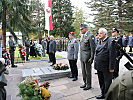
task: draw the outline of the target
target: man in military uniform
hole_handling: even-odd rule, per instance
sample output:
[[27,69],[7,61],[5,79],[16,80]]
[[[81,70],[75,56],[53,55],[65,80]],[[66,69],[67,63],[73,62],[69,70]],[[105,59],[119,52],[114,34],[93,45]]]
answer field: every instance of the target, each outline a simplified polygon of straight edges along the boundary
[[95,40],[94,36],[87,31],[87,25],[85,24],[81,24],[80,29],[81,29],[82,37],[81,35],[80,46],[80,57],[82,72],[84,84],[81,86],[79,87],[82,88],[84,89],[82,90],[89,90],[91,87],[91,72],[92,68],[91,65],[93,61],[95,49]]
[[71,73],[70,78],[74,78],[73,81],[76,81],[78,78],[78,73],[77,62],[78,56],[79,46],[78,42],[75,38],[75,33],[74,32],[70,32],[69,34],[69,38],[70,40],[68,44],[68,53],[67,58],[68,58],[71,70]]
[[109,87],[112,82],[112,74],[114,71],[115,57],[114,53],[115,55],[114,51],[115,52],[114,46],[112,42],[112,39],[107,36],[107,30],[104,28],[100,28],[99,31],[99,38],[100,40],[96,48],[94,59],[94,67],[97,71],[98,75],[99,83],[101,91],[101,95],[97,96],[96,99],[104,99],[108,90]]
[[16,46],[13,40],[13,36],[11,34],[9,37],[9,50],[11,61],[12,66],[10,67],[16,67],[18,66],[14,65],[14,52],[16,48]]
[[54,36],[51,35],[50,37],[49,50],[50,61],[53,63],[49,66],[54,66],[52,65],[56,64],[55,52],[56,52],[56,43],[54,39]]
[[28,56],[29,58],[29,50],[30,44],[28,40],[28,37],[25,37],[25,41],[26,51],[26,61],[29,61]]
[[116,78],[111,85],[107,93],[105,100],[133,100],[133,71],[128,71],[126,72],[122,75]]
[[[114,65],[115,69],[114,67],[113,79],[117,78],[119,74],[119,64],[120,60],[122,57],[122,55],[117,47],[115,47],[115,56],[116,54],[115,63],[115,67]],[[122,48],[122,38],[120,37],[118,37],[119,31],[115,28],[113,28],[112,36],[112,40],[118,41],[117,42]]]

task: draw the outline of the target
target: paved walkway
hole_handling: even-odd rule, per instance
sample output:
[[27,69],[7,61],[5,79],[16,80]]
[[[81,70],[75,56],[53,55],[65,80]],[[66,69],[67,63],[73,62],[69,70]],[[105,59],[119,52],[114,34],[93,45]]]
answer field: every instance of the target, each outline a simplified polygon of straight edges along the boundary
[[[52,95],[51,99],[49,100],[96,100],[95,97],[95,96],[100,94],[100,91],[98,83],[97,75],[95,74],[96,70],[95,71],[93,65],[92,68],[92,89],[88,91],[84,91],[78,87],[83,84],[81,70],[80,62],[78,59],[78,66],[79,76],[78,81],[74,82],[73,83],[72,79],[66,78],[64,78],[52,80],[49,81],[51,86],[50,85],[49,90]],[[10,74],[6,76],[7,80],[8,80],[8,84],[6,88],[7,92],[7,100],[20,100],[20,97],[15,96],[19,93],[18,86],[17,88],[18,84],[22,81],[22,71],[20,71],[24,68],[45,67],[51,65],[46,61],[39,61],[41,62],[37,62],[21,63],[17,64],[18,66],[18,68],[9,68],[9,70]],[[119,74],[121,74],[126,71],[127,71],[124,65],[126,62],[127,60],[124,56],[121,60],[120,65],[121,65],[120,69],[121,73]],[[63,63],[68,64],[68,60],[66,59],[61,59],[56,61],[58,62],[56,63]],[[64,57],[66,56],[66,52],[58,52],[57,55],[63,55]]]

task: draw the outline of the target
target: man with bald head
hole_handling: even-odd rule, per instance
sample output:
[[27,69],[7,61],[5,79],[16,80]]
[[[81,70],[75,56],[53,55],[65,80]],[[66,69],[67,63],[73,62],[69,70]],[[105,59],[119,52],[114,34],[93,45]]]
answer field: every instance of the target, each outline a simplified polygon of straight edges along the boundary
[[112,82],[112,74],[114,71],[115,58],[114,51],[115,50],[113,45],[115,44],[112,43],[112,39],[110,39],[107,35],[107,30],[104,28],[100,28],[98,32],[99,32],[99,38],[100,40],[97,46],[95,51],[94,62],[94,67],[97,71],[98,75],[99,83],[101,91],[101,95],[96,97],[96,99],[104,99],[108,90],[109,87]]

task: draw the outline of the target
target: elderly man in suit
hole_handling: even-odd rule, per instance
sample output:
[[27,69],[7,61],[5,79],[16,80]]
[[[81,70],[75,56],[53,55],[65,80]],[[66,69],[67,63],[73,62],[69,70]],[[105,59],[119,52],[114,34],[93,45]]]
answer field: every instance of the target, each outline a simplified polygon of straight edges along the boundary
[[75,78],[71,81],[76,81],[78,78],[78,74],[77,61],[78,57],[79,45],[78,41],[75,39],[75,33],[74,32],[70,32],[69,35],[69,40],[70,38],[68,45],[68,53],[67,58],[68,58],[71,70],[71,73],[70,78]]
[[95,40],[94,36],[87,31],[87,25],[85,24],[81,24],[80,29],[81,29],[82,37],[81,35],[80,46],[80,57],[82,72],[84,84],[81,86],[79,87],[82,88],[84,89],[82,90],[87,90],[91,89],[91,69],[92,71],[91,65],[93,61],[95,49]]
[[56,52],[56,41],[54,40],[54,36],[51,35],[50,37],[49,50],[50,61],[53,63],[49,66],[54,66],[52,65],[56,64],[55,52]]
[[99,31],[99,36],[100,40],[96,48],[94,59],[94,67],[97,71],[98,75],[99,83],[101,91],[101,95],[97,96],[96,99],[104,99],[108,90],[110,85],[111,85],[112,81],[112,75],[114,71],[115,61],[115,57],[116,59],[114,45],[112,42],[112,39],[107,36],[107,30],[104,28],[100,28]]

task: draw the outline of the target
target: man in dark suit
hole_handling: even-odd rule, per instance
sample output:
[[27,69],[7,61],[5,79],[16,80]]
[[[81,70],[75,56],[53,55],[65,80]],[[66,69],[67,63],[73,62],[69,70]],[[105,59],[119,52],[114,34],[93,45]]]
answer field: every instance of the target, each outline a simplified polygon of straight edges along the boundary
[[54,36],[51,35],[50,37],[49,50],[50,61],[52,62],[51,66],[54,66],[52,65],[56,64],[55,52],[56,52],[56,43],[54,39]]
[[99,38],[100,40],[97,46],[95,51],[94,62],[94,67],[97,71],[98,75],[99,83],[101,90],[101,95],[96,97],[96,99],[104,99],[108,90],[109,87],[112,82],[112,74],[114,71],[114,63],[115,59],[114,52],[114,47],[112,42],[112,38],[111,40],[107,35],[107,30],[103,28],[100,28],[99,31]]
[[81,29],[82,37],[81,35],[80,46],[80,57],[82,72],[84,84],[81,86],[79,87],[82,88],[84,89],[82,90],[87,90],[91,89],[91,77],[92,79],[91,72],[91,67],[92,69],[91,65],[93,61],[95,49],[95,40],[94,36],[87,31],[87,25],[85,24],[81,24],[80,29]]

